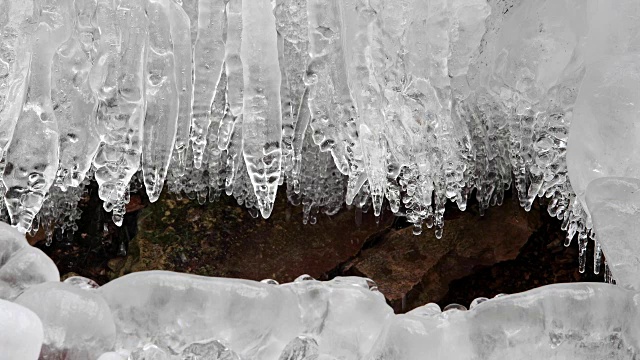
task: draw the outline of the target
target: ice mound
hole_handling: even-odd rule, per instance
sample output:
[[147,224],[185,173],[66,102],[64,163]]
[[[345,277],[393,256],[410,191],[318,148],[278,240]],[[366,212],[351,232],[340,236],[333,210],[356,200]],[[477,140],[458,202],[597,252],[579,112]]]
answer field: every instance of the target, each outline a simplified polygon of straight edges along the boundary
[[640,58],[640,48],[638,53],[607,57],[590,65],[582,85],[575,108],[575,121],[571,128],[569,141],[568,162],[571,184],[584,205],[587,205],[585,198],[587,188],[594,179],[611,176],[640,178],[640,120]]
[[469,310],[459,305],[447,307],[443,313],[436,304],[429,304],[403,315],[393,315],[380,293],[368,289],[369,280],[357,278],[339,278],[325,282],[301,279],[295,282],[281,285],[235,279],[208,278],[190,275],[156,271],[126,275],[99,289],[113,311],[118,334],[115,349],[131,352],[131,359],[197,359],[204,354],[213,354],[213,359],[255,359],[294,360],[335,358],[340,359],[422,359],[427,355],[433,359],[605,359],[633,359],[640,350],[640,320],[639,295],[634,291],[608,284],[584,283],[550,285],[519,294],[474,300]]
[[292,283],[280,285],[243,280],[214,278],[158,271],[131,274],[115,280],[100,288],[97,292],[104,297],[112,310],[117,330],[116,348],[132,350],[141,349],[150,343],[171,354],[182,354],[188,347],[195,348],[195,344],[212,340],[221,341],[232,351],[244,358],[276,359],[290,341],[300,335],[307,334],[314,339],[320,353],[347,358],[359,358],[365,355],[376,339],[377,333],[392,312],[379,292],[369,290],[366,280],[357,278],[340,278],[327,282],[302,279]]
[[100,360],[128,360],[128,356],[126,356],[116,352],[108,352],[103,354],[97,359]]
[[44,330],[44,342],[40,359],[45,360],[55,360],[59,359],[78,360],[95,359],[106,351],[113,349],[116,333],[114,322],[109,308],[105,300],[92,291],[86,290],[69,284],[58,282],[47,282],[30,288],[17,298],[15,302],[33,311],[41,319]]
[[633,359],[637,356],[640,346],[638,294],[622,288],[607,284],[576,283],[545,286],[527,292],[495,298],[481,303],[469,311],[449,310],[441,313],[433,310],[422,312],[417,309],[405,315],[398,315],[386,324],[384,331],[367,359],[424,359],[427,353],[430,359],[593,359]]
[[598,239],[608,257],[608,264],[615,279],[618,284],[640,290],[640,280],[638,276],[640,272],[640,242],[638,238],[640,231],[640,180],[635,178],[602,177],[590,182],[586,190],[586,201],[593,220],[594,226],[598,231]]
[[0,299],[0,358],[10,360],[34,360],[38,359],[43,341],[43,327],[42,323],[36,314],[30,310],[22,306]]
[[0,222],[0,299],[13,300],[29,287],[37,284],[49,281],[60,281],[58,269],[50,258],[40,250],[34,247],[30,246],[25,237],[21,234],[15,231],[6,223]]

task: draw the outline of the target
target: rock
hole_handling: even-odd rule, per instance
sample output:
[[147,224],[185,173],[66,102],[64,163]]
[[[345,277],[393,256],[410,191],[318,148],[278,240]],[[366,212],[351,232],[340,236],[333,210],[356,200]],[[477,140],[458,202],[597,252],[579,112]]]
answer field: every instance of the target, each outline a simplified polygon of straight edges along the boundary
[[131,195],[130,197],[130,201],[126,204],[125,209],[127,213],[134,212],[145,208],[147,205],[143,199],[141,195]]
[[471,208],[464,212],[455,211],[454,218],[445,221],[444,235],[438,240],[431,231],[425,231],[419,236],[412,235],[412,228],[392,230],[381,239],[377,246],[366,249],[357,257],[345,265],[342,273],[372,278],[378,285],[380,290],[397,312],[404,311],[429,302],[436,302],[448,292],[450,282],[470,274],[479,267],[488,266],[506,260],[515,259],[519,252],[530,236],[541,224],[539,211],[536,206],[531,212],[524,212],[512,198],[508,198],[502,206],[491,208],[484,217],[480,217]]
[[233,198],[223,196],[215,202],[203,206],[192,200],[176,200],[166,193],[159,201],[142,210],[137,237],[130,243],[128,255],[124,262],[113,260],[109,264],[112,268],[111,277],[117,277],[130,272],[149,270],[169,270],[209,276],[230,277],[258,280],[272,278],[281,282],[288,282],[305,273],[317,278],[358,253],[367,238],[390,225],[394,217],[390,212],[383,214],[378,225],[372,213],[362,214],[361,223],[356,225],[356,210],[343,208],[338,214],[331,216],[319,215],[317,225],[302,225],[302,207],[295,207],[287,203],[285,194],[278,194],[272,216],[267,220],[255,219],[244,209],[238,206]]

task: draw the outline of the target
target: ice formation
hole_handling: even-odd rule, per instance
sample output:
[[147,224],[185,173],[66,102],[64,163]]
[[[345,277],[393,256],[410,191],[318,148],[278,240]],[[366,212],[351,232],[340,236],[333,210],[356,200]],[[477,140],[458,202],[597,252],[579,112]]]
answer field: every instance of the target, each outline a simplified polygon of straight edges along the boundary
[[114,345],[116,334],[115,326],[110,309],[105,300],[94,292],[62,282],[46,282],[30,288],[15,299],[15,303],[23,306],[34,312],[42,322],[44,331],[44,336],[40,358],[44,360],[59,359],[62,354],[68,359],[95,359],[103,353],[112,349]]
[[0,299],[12,301],[28,288],[32,286],[45,282],[60,280],[60,276],[57,268],[53,261],[40,250],[34,247],[30,246],[24,237],[12,231],[11,227],[4,223],[0,222]]
[[[524,209],[530,209],[536,197],[547,197],[549,213],[563,220],[568,244],[577,233],[583,255],[592,228],[583,194],[591,177],[581,155],[586,151],[609,157],[601,148],[610,145],[618,130],[599,132],[601,118],[615,109],[629,108],[618,119],[623,123],[633,116],[638,31],[633,15],[640,11],[634,0],[621,1],[614,6],[599,0],[274,0],[35,0],[23,1],[3,0],[0,4],[0,147],[1,189],[11,223],[23,232],[40,226],[72,228],[79,211],[74,207],[87,181],[96,179],[105,208],[120,225],[133,177],[141,179],[151,202],[157,200],[165,187],[179,196],[186,195],[202,203],[215,200],[223,190],[252,212],[268,218],[279,186],[285,184],[290,202],[304,205],[304,221],[314,223],[318,212],[333,214],[346,202],[379,213],[385,208],[408,218],[419,234],[424,223],[442,236],[445,204],[451,200],[464,210],[470,195],[478,198],[481,211],[502,202],[505,190],[513,186]],[[576,138],[600,136],[603,142],[576,142],[575,160],[566,158],[570,124]],[[632,163],[636,158],[623,140],[618,145]],[[608,76],[607,70],[627,66],[627,71]],[[567,169],[572,167],[574,181],[570,184]],[[597,97],[605,91],[617,99]]]
[[[13,228],[0,222],[0,359],[258,359],[262,360],[399,359],[635,359],[640,351],[640,268],[637,242],[639,205],[638,107],[640,92],[640,2],[631,0],[491,0],[0,0],[0,191]],[[599,272],[602,249],[618,284],[560,284],[491,299],[478,298],[469,307],[428,304],[405,315],[395,315],[370,279],[340,277],[324,283],[304,276],[289,284],[213,278],[162,272],[129,274],[101,287],[84,277],[61,281],[54,263],[20,234],[40,226],[72,228],[79,211],[74,207],[88,181],[96,179],[105,208],[121,224],[133,178],[143,182],[150,200],[156,201],[164,189],[205,202],[215,200],[223,190],[256,215],[270,216],[278,186],[286,184],[288,200],[304,206],[304,221],[314,223],[317,212],[335,213],[345,202],[380,213],[385,206],[409,219],[418,234],[424,224],[442,236],[445,202],[452,201],[464,210],[469,196],[476,196],[482,210],[502,202],[505,190],[513,186],[522,206],[528,211],[537,197],[548,198],[548,213],[562,220],[569,244],[577,234],[581,271],[585,271],[588,240],[595,240],[594,271]]]
[[0,333],[0,349],[2,352],[3,359],[38,359],[43,339],[43,324],[36,314],[22,306],[0,299]]
[[586,190],[586,200],[594,225],[598,230],[598,240],[609,259],[608,265],[619,284],[640,290],[640,283],[637,275],[640,271],[640,249],[636,234],[640,233],[640,223],[638,219],[640,215],[640,178],[603,177],[590,182]]

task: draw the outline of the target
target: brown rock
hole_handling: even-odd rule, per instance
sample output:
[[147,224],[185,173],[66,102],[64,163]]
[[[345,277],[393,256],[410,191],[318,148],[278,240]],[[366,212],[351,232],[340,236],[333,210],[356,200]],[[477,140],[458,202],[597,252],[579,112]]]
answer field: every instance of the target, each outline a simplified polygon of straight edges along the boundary
[[143,201],[142,197],[139,195],[131,195],[130,198],[130,202],[125,205],[125,209],[127,213],[133,212],[139,210],[140,210],[146,207],[146,205]]
[[391,213],[384,214],[377,225],[373,213],[363,214],[361,224],[356,224],[356,210],[343,208],[338,214],[331,216],[320,214],[316,225],[303,225],[302,220],[302,208],[287,204],[286,195],[282,192],[277,195],[275,207],[269,219],[254,218],[244,209],[236,204],[234,199],[223,196],[215,202],[203,205],[189,199],[177,200],[166,194],[157,202],[144,209],[140,216],[137,235],[129,245],[129,253],[122,268],[111,273],[112,278],[129,272],[158,269],[192,273],[210,276],[243,278],[258,280],[269,278],[282,282],[290,282],[303,273],[319,278],[339,264],[347,261],[358,253],[368,236],[389,226],[394,217]]
[[41,226],[35,234],[31,234],[27,233],[26,238],[28,242],[31,246],[33,246],[41,241],[45,240],[46,238],[46,233],[44,227]]
[[503,206],[491,208],[483,218],[472,210],[460,212],[456,209],[447,210],[455,213],[445,222],[444,235],[440,240],[436,238],[433,231],[426,229],[421,236],[413,236],[411,228],[390,231],[376,246],[365,250],[346,265],[344,273],[368,277],[374,280],[396,311],[404,311],[431,302],[436,302],[447,293],[450,282],[470,274],[479,266],[486,266],[515,258],[532,233],[540,226],[540,217],[537,208],[528,213],[522,210],[515,200],[508,199]]

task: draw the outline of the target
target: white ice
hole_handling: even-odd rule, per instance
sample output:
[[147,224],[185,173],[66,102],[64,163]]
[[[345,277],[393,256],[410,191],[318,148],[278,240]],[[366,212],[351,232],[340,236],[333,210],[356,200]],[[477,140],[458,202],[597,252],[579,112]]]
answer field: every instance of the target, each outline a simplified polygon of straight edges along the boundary
[[36,314],[30,310],[22,306],[0,299],[0,358],[8,360],[38,360],[43,340],[43,327],[42,323]]
[[24,235],[17,232],[8,225],[4,223],[0,222],[0,299],[3,299],[12,301],[17,297],[25,290],[32,286],[45,282],[55,282],[60,281],[58,269],[51,259],[39,249],[29,245]]
[[632,288],[640,291],[640,280],[638,276],[640,272],[640,243],[637,236],[640,232],[640,179],[635,178],[603,177],[590,182],[586,191],[586,200],[594,225],[597,230],[597,238],[607,256],[607,263],[614,277],[619,285]]
[[488,300],[478,299],[468,307],[454,306],[443,312],[432,304],[397,317],[365,278],[339,278],[323,283],[303,276],[289,285],[158,272],[130,274],[101,287],[85,278],[73,278],[61,283],[54,263],[9,226],[0,223],[0,297],[31,309],[0,301],[0,356],[34,360],[43,342],[42,358],[161,359],[211,357],[230,360],[395,359],[633,359],[640,352],[638,318],[640,258],[637,244],[640,177],[640,3],[636,0],[270,0],[0,0],[0,195],[13,226],[24,233],[38,224],[68,224],[87,175],[99,183],[99,196],[117,224],[122,224],[131,180],[140,169],[151,201],[157,200],[167,180],[170,191],[204,201],[216,199],[223,189],[256,215],[270,216],[279,185],[286,183],[289,201],[304,205],[304,222],[315,223],[318,211],[333,215],[346,202],[379,215],[386,205],[413,223],[416,235],[425,223],[441,237],[447,199],[463,210],[474,191],[481,211],[502,203],[505,192],[512,186],[523,208],[530,211],[536,198],[548,198],[548,214],[562,220],[568,243],[578,234],[580,272],[585,271],[589,238],[595,241],[594,272],[600,270],[600,245],[620,286],[597,284],[557,285]]
[[317,342],[321,353],[348,358],[362,357],[372,345],[382,324],[391,314],[391,309],[386,305],[382,294],[369,290],[366,280],[347,278],[324,282],[310,280],[278,285],[243,280],[212,278],[158,271],[142,273],[135,273],[113,281],[100,288],[97,292],[105,298],[113,313],[118,333],[116,348],[133,349],[141,348],[150,342],[172,353],[181,353],[191,344],[212,339],[220,341],[244,358],[276,359],[288,343],[298,335],[311,334]]
[[105,352],[113,349],[116,336],[116,330],[110,309],[105,301],[96,292],[80,288],[67,283],[55,282],[47,282],[30,288],[18,297],[15,302],[33,311],[42,321],[44,332],[44,341],[41,356],[43,360],[64,358],[70,360],[83,360],[96,358]]

